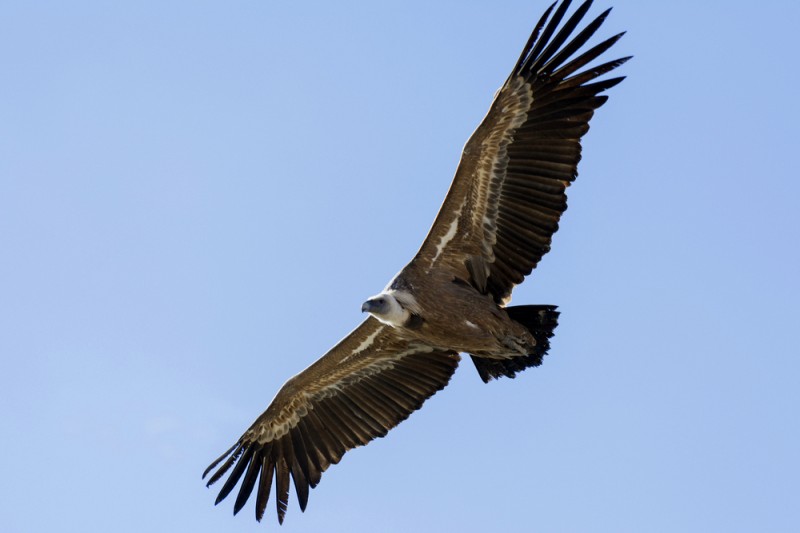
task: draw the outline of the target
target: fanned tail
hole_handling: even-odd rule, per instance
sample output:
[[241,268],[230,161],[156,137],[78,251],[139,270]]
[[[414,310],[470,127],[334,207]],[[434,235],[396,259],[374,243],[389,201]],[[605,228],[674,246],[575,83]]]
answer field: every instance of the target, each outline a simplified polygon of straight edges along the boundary
[[486,383],[503,376],[514,379],[517,373],[530,367],[539,366],[550,347],[549,339],[553,336],[559,314],[555,305],[525,305],[521,306],[513,306],[505,308],[510,318],[526,327],[537,342],[532,354],[506,359],[495,359],[483,358],[470,354],[482,380]]

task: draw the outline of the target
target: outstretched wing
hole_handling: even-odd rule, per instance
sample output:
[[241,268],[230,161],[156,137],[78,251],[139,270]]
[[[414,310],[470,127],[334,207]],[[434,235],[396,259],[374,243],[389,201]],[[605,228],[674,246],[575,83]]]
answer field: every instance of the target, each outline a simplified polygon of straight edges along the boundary
[[238,513],[256,487],[256,518],[260,521],[265,511],[274,478],[278,520],[282,523],[288,503],[290,476],[293,481],[301,509],[305,510],[310,489],[319,483],[322,473],[332,464],[336,464],[347,451],[384,435],[422,405],[424,401],[448,383],[460,360],[457,353],[438,350],[399,338],[394,329],[369,318],[318,361],[291,379],[283,386],[267,409],[229,450],[208,467],[203,477],[225,460],[208,480],[209,486],[219,480],[232,468],[218,495],[216,504],[223,499],[242,481],[234,506],[234,514]]
[[580,140],[588,130],[592,115],[608,98],[599,94],[619,83],[623,77],[592,81],[622,64],[629,58],[619,59],[588,68],[584,68],[611,47],[623,34],[615,35],[573,58],[602,24],[611,9],[603,12],[568,41],[583,19],[592,2],[588,0],[558,29],[571,3],[566,0],[552,13],[555,3],[546,11],[534,30],[510,76],[496,95],[487,115],[466,145],[452,185],[429,234],[414,261],[415,266],[426,270],[443,265],[484,293],[491,294],[498,303],[507,302],[514,286],[522,282],[548,251],[560,218],[567,206],[565,190],[576,177],[581,150]]

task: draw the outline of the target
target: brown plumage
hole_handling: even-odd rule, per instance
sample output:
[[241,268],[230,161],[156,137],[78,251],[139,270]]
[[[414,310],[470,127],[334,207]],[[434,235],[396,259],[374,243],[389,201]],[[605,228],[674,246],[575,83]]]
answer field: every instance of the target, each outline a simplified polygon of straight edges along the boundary
[[529,367],[540,365],[558,320],[555,305],[506,306],[515,285],[520,284],[550,249],[551,240],[566,205],[566,189],[577,175],[581,139],[595,110],[608,99],[601,93],[620,82],[622,77],[594,81],[626,61],[628,57],[585,68],[621,38],[620,33],[575,56],[602,24],[610,10],[603,12],[572,37],[593,1],[586,1],[562,24],[571,1],[552,5],[540,19],[506,82],[496,96],[487,115],[466,144],[453,183],[429,233],[418,253],[381,293],[365,302],[363,309],[372,315],[318,361],[288,381],[265,411],[227,452],[208,467],[204,479],[214,468],[208,486],[228,475],[217,496],[217,504],[241,484],[233,507],[236,514],[256,491],[256,519],[262,518],[273,487],[279,522],[283,522],[292,483],[302,510],[306,508],[310,489],[319,483],[322,473],[350,450],[385,435],[448,383],[463,353],[470,354],[484,382],[501,376],[512,377]]

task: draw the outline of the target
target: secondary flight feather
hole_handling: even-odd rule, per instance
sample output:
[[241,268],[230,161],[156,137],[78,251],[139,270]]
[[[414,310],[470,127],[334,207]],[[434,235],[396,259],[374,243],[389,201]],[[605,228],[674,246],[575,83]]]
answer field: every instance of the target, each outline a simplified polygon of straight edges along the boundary
[[461,353],[469,354],[483,382],[511,376],[542,362],[560,315],[552,305],[507,306],[514,286],[522,282],[548,251],[566,205],[566,189],[576,177],[582,137],[588,130],[591,116],[608,99],[602,93],[622,81],[623,77],[600,78],[625,62],[629,57],[603,62],[597,61],[623,34],[617,34],[581,51],[609,14],[610,8],[580,27],[593,1],[586,0],[567,18],[570,0],[550,5],[535,27],[511,73],[494,98],[488,113],[466,144],[454,180],[429,233],[415,257],[392,279],[384,290],[364,303],[361,309],[371,316],[315,363],[287,381],[264,412],[235,444],[205,470],[209,486],[225,478],[215,503],[219,503],[240,484],[233,508],[237,514],[255,491],[255,517],[261,521],[271,494],[275,498],[278,520],[283,523],[292,482],[302,511],[306,508],[310,489],[320,482],[322,473],[350,450],[383,436],[421,406],[426,400],[447,385],[459,362]]

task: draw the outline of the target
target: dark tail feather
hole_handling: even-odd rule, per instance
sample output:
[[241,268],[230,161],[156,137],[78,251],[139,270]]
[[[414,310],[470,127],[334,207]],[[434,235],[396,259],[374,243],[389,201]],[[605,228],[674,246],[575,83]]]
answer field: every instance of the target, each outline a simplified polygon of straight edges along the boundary
[[536,346],[533,352],[526,356],[520,356],[507,359],[490,359],[470,355],[484,383],[503,376],[514,378],[516,374],[530,367],[539,366],[550,347],[549,339],[553,336],[559,314],[556,306],[548,305],[525,305],[505,308],[510,318],[526,327],[536,340]]

